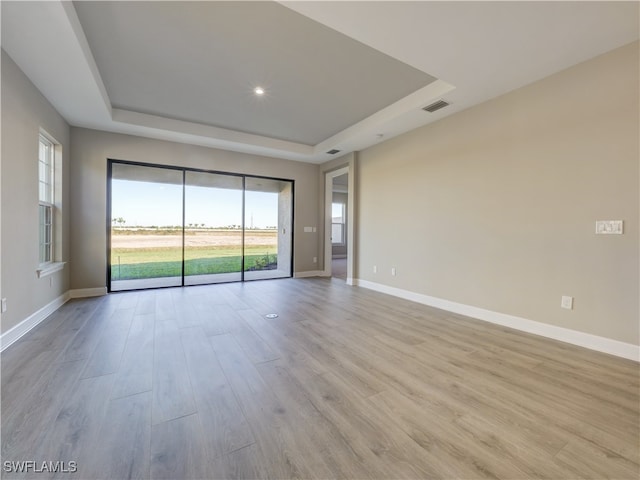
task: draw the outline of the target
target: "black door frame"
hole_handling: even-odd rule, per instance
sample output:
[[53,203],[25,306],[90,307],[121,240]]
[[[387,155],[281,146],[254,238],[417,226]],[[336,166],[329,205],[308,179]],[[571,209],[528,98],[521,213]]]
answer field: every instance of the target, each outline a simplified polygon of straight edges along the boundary
[[[190,286],[184,284],[185,274],[184,268],[185,261],[184,257],[185,253],[185,209],[186,171],[233,176],[242,178],[242,245],[241,268],[241,278],[238,282],[254,281],[258,280],[245,280],[245,212],[245,206],[246,178],[255,178],[287,182],[291,183],[292,194],[291,205],[291,224],[290,233],[291,249],[289,278],[293,277],[294,259],[295,205],[295,180],[268,176],[236,173],[221,171],[150,163],[107,158],[107,203],[106,207],[107,267],[107,291],[111,294],[111,275],[112,271],[111,256],[112,247],[111,243],[112,189],[112,164],[120,164],[182,171],[182,250],[181,287]],[[148,287],[134,290],[144,290],[162,288],[177,288],[175,287]],[[230,282],[217,282],[221,284]]]

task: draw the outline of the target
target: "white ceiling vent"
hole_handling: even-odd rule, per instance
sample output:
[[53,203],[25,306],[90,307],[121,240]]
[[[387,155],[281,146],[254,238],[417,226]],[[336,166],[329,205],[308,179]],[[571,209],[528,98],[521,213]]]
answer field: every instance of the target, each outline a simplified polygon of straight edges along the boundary
[[332,149],[326,152],[327,154],[334,155],[340,152],[340,150],[336,149]]
[[449,105],[449,103],[443,100],[439,100],[425,107],[423,107],[423,110],[432,113]]

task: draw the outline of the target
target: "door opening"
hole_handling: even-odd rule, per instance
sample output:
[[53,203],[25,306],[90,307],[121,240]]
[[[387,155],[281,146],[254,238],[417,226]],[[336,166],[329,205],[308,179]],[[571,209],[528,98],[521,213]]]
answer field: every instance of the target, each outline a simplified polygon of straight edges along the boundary
[[324,275],[346,281],[349,285],[353,283],[353,261],[352,257],[353,235],[352,219],[353,209],[352,187],[353,183],[349,166],[326,173],[325,182],[325,236]]

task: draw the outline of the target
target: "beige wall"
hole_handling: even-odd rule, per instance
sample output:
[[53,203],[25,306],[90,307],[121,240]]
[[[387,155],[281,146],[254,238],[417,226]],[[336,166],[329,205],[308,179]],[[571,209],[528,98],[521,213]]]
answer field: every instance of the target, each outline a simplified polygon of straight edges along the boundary
[[[357,221],[358,278],[365,280],[639,345],[639,107],[638,42],[634,43],[510,93],[359,153],[356,191],[359,215]],[[594,235],[597,219],[624,219],[625,235]],[[575,297],[574,311],[560,309],[561,294]],[[391,267],[397,267],[397,277],[390,276]],[[373,265],[378,265],[378,274],[372,274]]]
[[38,141],[41,127],[62,145],[61,219],[56,237],[62,240],[61,260],[68,260],[69,214],[69,127],[64,120],[3,50],[2,55],[2,148],[1,203],[2,235],[0,251],[2,298],[7,298],[8,311],[1,316],[1,332],[5,332],[69,290],[69,264],[63,270],[40,279],[35,275],[39,260],[38,203]]
[[173,165],[228,172],[277,177],[295,180],[294,272],[314,270],[313,258],[319,254],[317,237],[303,232],[303,226],[314,226],[318,224],[317,196],[319,167],[315,165],[170,142],[72,127],[71,157],[72,161],[71,193],[72,209],[71,263],[72,289],[106,287],[106,214],[107,158],[167,165]]

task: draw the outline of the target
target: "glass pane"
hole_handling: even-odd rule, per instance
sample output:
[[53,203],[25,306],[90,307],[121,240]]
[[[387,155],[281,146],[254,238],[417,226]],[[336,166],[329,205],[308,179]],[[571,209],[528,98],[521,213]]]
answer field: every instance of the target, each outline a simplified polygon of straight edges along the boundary
[[111,291],[167,286],[180,286],[182,282],[182,171],[176,170],[114,163],[112,167],[111,272]]
[[185,200],[185,285],[192,285],[236,281],[240,281],[242,277],[242,197],[243,179],[237,176],[186,171]]
[[45,221],[45,217],[46,207],[40,205],[39,208],[39,262],[42,263],[46,262],[46,256],[44,247],[46,234],[45,233],[46,228]]
[[292,182],[258,178],[247,177],[245,183],[245,280],[291,277],[291,266],[292,244],[291,240],[293,192]]
[[340,245],[344,243],[343,232],[343,224],[341,223],[335,223],[333,224],[332,225],[332,232],[331,234],[332,244],[340,244]]
[[343,216],[344,218],[344,205],[341,203],[333,203],[332,206],[332,222],[335,223],[344,223]]

